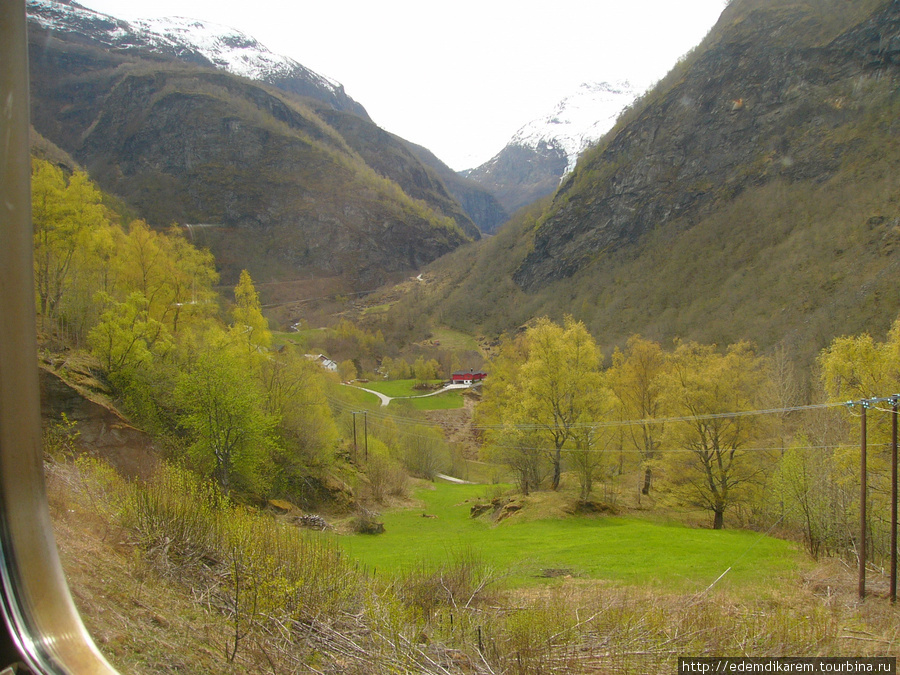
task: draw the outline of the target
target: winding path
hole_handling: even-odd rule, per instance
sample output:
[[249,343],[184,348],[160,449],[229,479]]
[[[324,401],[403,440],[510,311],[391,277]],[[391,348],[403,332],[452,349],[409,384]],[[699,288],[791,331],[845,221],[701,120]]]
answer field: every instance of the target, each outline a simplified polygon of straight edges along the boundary
[[467,389],[471,385],[459,384],[454,384],[446,385],[440,389],[426,394],[412,396],[390,397],[380,392],[351,384],[343,383],[346,386],[352,386],[356,388],[370,393],[375,395],[380,399],[382,407],[387,406],[393,399],[403,399],[422,398],[437,395],[450,390],[463,389]]

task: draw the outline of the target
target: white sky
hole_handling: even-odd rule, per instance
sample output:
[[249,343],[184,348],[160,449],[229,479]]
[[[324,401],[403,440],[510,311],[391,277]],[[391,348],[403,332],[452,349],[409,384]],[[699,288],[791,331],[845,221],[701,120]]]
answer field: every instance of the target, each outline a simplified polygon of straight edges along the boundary
[[658,80],[709,31],[726,4],[725,0],[561,0],[548,4],[518,0],[454,0],[445,4],[423,0],[241,0],[79,0],[83,6],[124,19],[183,16],[231,26],[253,36],[274,52],[290,56],[308,68],[343,84],[347,93],[363,105],[377,125],[426,147],[456,171],[477,166],[496,154],[522,125],[551,111],[557,101],[574,91],[582,82],[628,80],[642,88]]

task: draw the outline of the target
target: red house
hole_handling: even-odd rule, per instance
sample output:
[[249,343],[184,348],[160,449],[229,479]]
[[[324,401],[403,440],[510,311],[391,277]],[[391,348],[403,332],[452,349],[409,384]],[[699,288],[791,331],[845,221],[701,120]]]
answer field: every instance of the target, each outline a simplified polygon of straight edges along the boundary
[[479,382],[485,379],[486,373],[482,371],[474,371],[471,369],[468,371],[461,371],[453,372],[451,376],[451,384],[463,384],[470,385],[476,382]]

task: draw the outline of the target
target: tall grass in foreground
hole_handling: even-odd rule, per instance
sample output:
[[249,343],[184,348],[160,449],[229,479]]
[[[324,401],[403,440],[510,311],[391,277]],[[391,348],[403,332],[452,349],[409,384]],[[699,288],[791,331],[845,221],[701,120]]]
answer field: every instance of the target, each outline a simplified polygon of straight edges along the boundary
[[[871,598],[861,608],[854,600],[852,574],[844,580],[841,566],[822,567],[781,587],[767,579],[737,592],[677,593],[639,587],[609,587],[600,582],[569,580],[536,588],[504,589],[501,582],[506,571],[492,564],[489,550],[478,554],[465,547],[443,564],[423,563],[417,551],[409,551],[410,563],[399,574],[370,576],[342,554],[331,538],[281,524],[271,517],[230,503],[215,487],[178,468],[166,467],[148,484],[127,484],[103,463],[83,461],[51,465],[52,500],[67,514],[77,501],[81,508],[129,529],[142,561],[176,582],[196,605],[227,621],[227,638],[216,638],[222,667],[194,664],[184,636],[167,635],[167,647],[178,651],[186,672],[203,672],[342,673],[471,673],[524,675],[558,673],[641,673],[674,672],[679,655],[813,656],[898,655],[898,610],[881,598]],[[114,612],[121,617],[133,617],[133,604]],[[128,640],[129,647],[140,653],[141,642]],[[76,477],[59,479],[66,471]]]
[[227,602],[229,609],[253,620],[255,616],[276,617],[281,621],[306,619],[355,609],[359,603],[360,573],[333,543],[293,527],[284,527],[255,511],[232,504],[213,482],[204,480],[184,469],[164,465],[150,482],[132,489],[123,512],[123,523],[139,534],[142,548],[180,569],[213,570],[218,584],[226,587],[232,595]]

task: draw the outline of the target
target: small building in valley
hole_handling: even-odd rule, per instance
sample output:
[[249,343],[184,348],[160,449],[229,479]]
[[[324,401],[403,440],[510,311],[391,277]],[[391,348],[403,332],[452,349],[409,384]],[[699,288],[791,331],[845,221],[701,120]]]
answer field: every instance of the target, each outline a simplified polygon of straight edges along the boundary
[[460,384],[471,385],[484,380],[487,374],[482,371],[475,371],[471,369],[467,371],[457,371],[452,373],[451,378],[451,384]]
[[315,355],[311,354],[306,354],[305,357],[317,363],[327,370],[334,372],[338,372],[338,364],[334,361],[322,354]]

